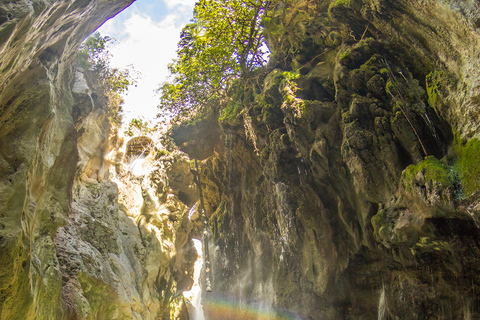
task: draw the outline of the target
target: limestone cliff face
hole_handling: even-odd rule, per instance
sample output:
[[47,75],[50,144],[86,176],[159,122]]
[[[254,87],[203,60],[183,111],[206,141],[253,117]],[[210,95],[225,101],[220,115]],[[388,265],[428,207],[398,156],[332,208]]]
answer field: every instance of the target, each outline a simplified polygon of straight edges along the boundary
[[[188,319],[180,292],[191,287],[193,261],[197,258],[189,233],[188,207],[196,197],[188,160],[179,153],[161,152],[162,146],[155,141],[145,150],[144,169],[134,174],[130,167],[132,159],[124,156],[127,141],[123,144],[111,129],[106,111],[106,99],[92,76],[75,66],[76,51],[82,40],[107,19],[130,4],[132,0],[106,1],[102,0],[82,1],[11,0],[0,2],[0,291],[0,319]],[[168,182],[168,176],[181,176],[184,183],[175,185]]]
[[[191,156],[202,160],[201,177],[212,240],[210,251],[214,291],[207,294],[204,304],[208,319],[259,318],[268,311],[280,318],[335,319],[480,319],[479,289],[479,162],[480,26],[479,1],[406,0],[281,1],[264,25],[273,57],[265,72],[244,86],[241,114],[215,113],[193,125],[176,128],[172,134]],[[186,215],[196,196],[188,158],[145,137],[124,142],[111,132],[102,95],[88,74],[74,66],[75,53],[80,42],[104,21],[132,2],[125,0],[28,1],[12,0],[0,3],[0,319],[188,319],[181,292],[191,286],[192,263],[196,256],[190,240],[194,228]],[[234,309],[217,308],[217,298],[229,301]],[[135,141],[152,141],[150,146],[130,148]]]
[[[240,313],[251,315],[252,308],[287,318],[316,319],[472,319],[480,317],[478,268],[480,255],[478,159],[480,148],[478,120],[480,85],[480,3],[476,1],[422,1],[352,0],[348,1],[307,1],[281,2],[264,24],[273,56],[265,73],[246,85],[240,95],[243,112],[229,115],[225,110],[213,117],[219,118],[221,138],[217,144],[194,133],[214,130],[212,118],[175,128],[172,134],[177,143],[192,157],[202,159],[202,182],[212,239],[213,293],[208,293],[204,305],[208,319],[234,318]],[[215,303],[219,298],[228,299],[236,308],[223,314]]]
[[190,288],[193,282],[193,264],[198,256],[191,240],[190,232],[193,227],[188,217],[188,212],[196,198],[196,191],[190,171],[189,159],[178,151],[167,152],[159,142],[159,137],[119,137],[117,132],[111,129],[106,112],[102,107],[102,93],[91,89],[90,79],[94,75],[77,68],[73,89],[76,112],[82,120],[77,125],[77,144],[79,159],[72,189],[71,210],[67,224],[58,228],[54,239],[55,251],[62,276],[62,303],[67,308],[68,316],[79,319],[188,319],[187,307],[181,293]]

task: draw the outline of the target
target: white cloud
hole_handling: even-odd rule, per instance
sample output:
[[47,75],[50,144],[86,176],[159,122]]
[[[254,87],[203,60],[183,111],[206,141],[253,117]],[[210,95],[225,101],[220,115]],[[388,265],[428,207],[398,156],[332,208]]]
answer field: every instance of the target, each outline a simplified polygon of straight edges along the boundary
[[169,9],[176,8],[174,7],[180,6],[188,8],[193,8],[196,1],[197,0],[164,0],[165,3]]
[[[146,13],[132,12],[131,16],[126,20],[121,28],[112,21],[105,24],[99,31],[104,35],[112,35],[119,40],[109,49],[113,56],[111,62],[112,67],[125,68],[132,64],[135,70],[140,72],[142,76],[136,87],[131,87],[125,98],[124,110],[126,122],[134,117],[143,116],[149,119],[154,118],[158,111],[159,96],[155,95],[155,90],[165,81],[168,74],[167,66],[176,56],[176,51],[180,33],[185,21],[191,18],[191,11],[188,17],[176,10],[167,15],[159,22],[154,21]],[[165,0],[166,5],[170,8],[178,6],[193,8],[194,0]]]

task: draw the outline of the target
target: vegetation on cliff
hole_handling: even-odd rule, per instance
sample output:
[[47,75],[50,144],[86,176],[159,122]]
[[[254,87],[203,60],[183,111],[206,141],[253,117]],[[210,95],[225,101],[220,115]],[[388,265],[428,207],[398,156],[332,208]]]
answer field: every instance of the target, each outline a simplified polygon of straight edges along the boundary
[[225,2],[214,0],[201,0],[195,5],[193,22],[183,28],[178,46],[177,57],[169,66],[172,77],[170,82],[165,83],[160,89],[162,93],[160,107],[164,113],[175,115],[186,115],[197,111],[214,102],[224,99],[237,78],[249,76],[253,71],[266,63],[265,59],[268,52],[261,28],[261,22],[271,4],[271,1],[255,0],[246,1],[234,0]]
[[[272,299],[271,307],[285,309],[308,319],[323,319],[447,318],[458,319],[479,315],[480,310],[468,300],[479,293],[479,279],[470,272],[478,268],[478,158],[478,126],[473,116],[479,116],[476,107],[469,112],[468,105],[477,106],[476,94],[465,89],[473,85],[471,74],[462,86],[457,78],[473,63],[469,54],[475,48],[463,40],[461,48],[452,46],[457,22],[442,17],[443,13],[463,19],[449,4],[436,2],[413,6],[414,1],[333,0],[321,1],[278,1],[263,21],[265,38],[272,52],[268,68],[246,87],[244,78],[230,86],[214,120],[205,118],[171,130],[175,140],[191,156],[203,158],[201,174],[206,211],[218,255],[212,258],[215,292],[238,297],[238,304]],[[220,138],[212,143],[207,134],[213,131],[215,119],[220,123]],[[448,39],[430,31],[440,26],[452,37]],[[470,62],[461,66],[460,55]],[[467,28],[460,34],[470,34],[475,32]]]
[[132,67],[128,69],[111,68],[110,61],[111,55],[108,49],[109,43],[114,42],[113,38],[107,36],[103,37],[100,33],[96,32],[85,40],[83,44],[80,46],[77,60],[80,66],[86,70],[95,73],[104,89],[104,93],[108,101],[108,112],[109,118],[112,124],[117,125],[121,123],[122,117],[122,105],[125,101],[122,97],[128,90],[129,86],[133,85],[137,80],[138,74]]

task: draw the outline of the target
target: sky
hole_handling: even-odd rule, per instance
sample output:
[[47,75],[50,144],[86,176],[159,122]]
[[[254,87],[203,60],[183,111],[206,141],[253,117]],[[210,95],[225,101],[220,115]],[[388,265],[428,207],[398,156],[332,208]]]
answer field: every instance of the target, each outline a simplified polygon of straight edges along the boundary
[[97,31],[103,36],[109,36],[115,38],[116,42],[108,48],[112,55],[111,66],[119,68],[128,68],[131,64],[137,72],[141,73],[140,78],[135,87],[131,86],[125,98],[124,108],[124,123],[128,123],[133,118],[143,117],[147,120],[154,119],[158,112],[159,96],[155,92],[167,78],[168,74],[167,66],[176,56],[176,51],[181,29],[192,19],[195,0],[138,0],[129,7],[112,19],[103,24]]

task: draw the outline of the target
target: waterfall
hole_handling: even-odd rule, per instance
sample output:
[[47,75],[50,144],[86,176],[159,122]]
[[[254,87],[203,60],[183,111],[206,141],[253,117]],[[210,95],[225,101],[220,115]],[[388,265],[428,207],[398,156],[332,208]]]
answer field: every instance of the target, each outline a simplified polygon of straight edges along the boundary
[[138,177],[142,177],[144,174],[144,167],[145,157],[143,156],[135,158],[131,161],[128,167],[130,172],[135,176]]
[[245,134],[247,141],[249,138],[253,144],[256,155],[259,156],[259,150],[257,146],[257,136],[252,125],[252,122],[251,117],[245,115],[244,120]]
[[278,223],[278,227],[282,243],[284,247],[288,246],[289,240],[290,231],[292,227],[292,223],[291,210],[287,196],[287,185],[281,182],[275,184],[275,189],[276,201],[277,207],[276,216]]
[[466,301],[464,304],[464,320],[472,320],[472,310],[471,301]]
[[183,293],[185,298],[191,302],[192,306],[189,311],[190,311],[190,320],[205,320],[205,318],[202,303],[202,297],[201,295],[202,291],[200,285],[200,277],[203,266],[204,261],[203,256],[202,245],[201,241],[197,239],[193,239],[198,256],[198,257],[194,265],[194,283],[191,290]]
[[[196,210],[197,204],[196,202],[190,209],[189,212],[188,217],[190,221],[192,217]],[[194,241],[196,240],[195,238]]]
[[385,288],[383,285],[379,300],[378,311],[378,320],[383,320],[385,319],[386,307]]

